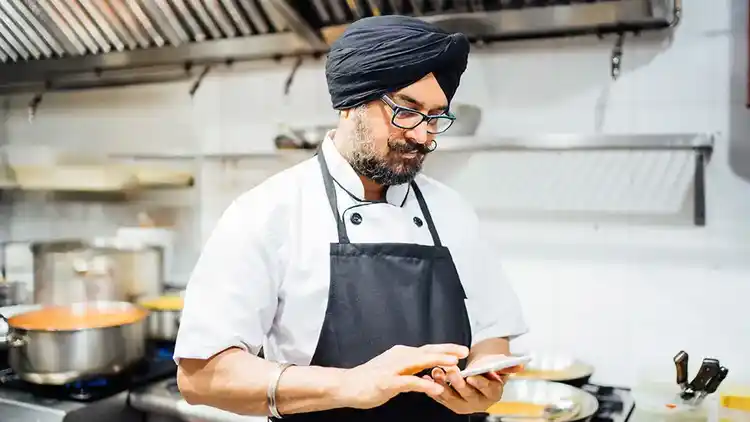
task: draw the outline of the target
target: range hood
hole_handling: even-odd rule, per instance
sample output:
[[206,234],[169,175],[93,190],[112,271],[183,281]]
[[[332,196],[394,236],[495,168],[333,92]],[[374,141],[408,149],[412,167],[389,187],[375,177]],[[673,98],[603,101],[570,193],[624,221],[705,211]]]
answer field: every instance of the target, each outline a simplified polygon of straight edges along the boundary
[[464,32],[476,41],[490,41],[614,32],[621,33],[666,28],[675,24],[679,15],[679,0],[0,0],[0,93],[36,92],[183,79],[192,75],[196,66],[281,57],[325,53],[331,40],[350,23],[362,17],[387,14],[405,14],[417,16],[450,30]]

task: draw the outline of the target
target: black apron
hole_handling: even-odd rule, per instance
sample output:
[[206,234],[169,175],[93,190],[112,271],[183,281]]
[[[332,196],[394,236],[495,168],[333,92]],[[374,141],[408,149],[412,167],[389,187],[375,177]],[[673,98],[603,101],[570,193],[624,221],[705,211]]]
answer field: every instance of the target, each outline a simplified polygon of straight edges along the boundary
[[[411,185],[435,246],[397,243],[350,243],[345,224],[339,214],[334,182],[321,151],[317,154],[329,203],[337,225],[339,242],[330,244],[330,280],[328,304],[318,343],[310,364],[325,367],[351,368],[364,363],[386,351],[394,345],[421,346],[426,344],[453,343],[469,347],[471,343],[471,328],[465,303],[466,295],[449,251],[441,242],[421,191],[414,181]],[[423,393],[404,393],[395,397],[380,407],[364,410],[346,408],[287,416],[282,419],[298,422],[323,421],[391,422],[402,420],[453,422],[470,420],[467,415],[458,415]],[[415,217],[415,224],[421,225],[421,220]],[[458,364],[463,370],[465,359]]]

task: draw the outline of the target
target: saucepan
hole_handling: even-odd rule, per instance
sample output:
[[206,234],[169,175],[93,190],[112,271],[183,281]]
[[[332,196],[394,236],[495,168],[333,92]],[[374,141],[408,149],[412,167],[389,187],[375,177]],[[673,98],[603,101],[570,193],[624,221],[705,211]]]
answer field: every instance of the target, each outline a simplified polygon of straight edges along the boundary
[[591,365],[578,359],[568,356],[533,351],[519,354],[533,357],[531,361],[524,365],[524,371],[511,375],[515,379],[540,380],[559,382],[577,387],[581,387],[587,383],[594,372],[594,367]]
[[590,421],[598,410],[599,405],[595,396],[581,389],[563,383],[540,380],[522,380],[512,378],[506,383],[502,400],[496,403],[487,409],[486,415],[477,415],[472,419],[483,416],[485,422],[515,422],[546,421],[567,422]]
[[146,346],[145,324],[148,310],[128,302],[101,302],[82,302],[58,306],[50,305],[17,314],[11,317],[0,316],[9,325],[6,340],[8,347],[8,359],[11,369],[24,381],[39,384],[60,385],[91,376],[113,375],[126,369],[144,358]]
[[169,294],[157,297],[144,299],[138,303],[150,312],[147,322],[147,337],[152,340],[165,341],[175,341],[179,327],[182,310],[184,301],[182,296],[178,294]]

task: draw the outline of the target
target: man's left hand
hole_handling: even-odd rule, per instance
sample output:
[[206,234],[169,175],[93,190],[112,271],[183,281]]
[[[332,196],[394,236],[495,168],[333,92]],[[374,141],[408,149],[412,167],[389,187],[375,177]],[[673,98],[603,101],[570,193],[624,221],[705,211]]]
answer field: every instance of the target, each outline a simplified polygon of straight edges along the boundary
[[[522,367],[514,367],[495,372],[465,378],[461,377],[459,368],[454,366],[446,368],[434,368],[431,373],[432,377],[425,376],[426,379],[431,379],[446,387],[443,393],[432,398],[458,414],[468,414],[484,412],[493,404],[501,399],[505,382],[509,374],[520,371]],[[469,369],[473,366],[479,366],[484,357],[472,363],[466,368]],[[494,356],[486,356],[491,360]]]

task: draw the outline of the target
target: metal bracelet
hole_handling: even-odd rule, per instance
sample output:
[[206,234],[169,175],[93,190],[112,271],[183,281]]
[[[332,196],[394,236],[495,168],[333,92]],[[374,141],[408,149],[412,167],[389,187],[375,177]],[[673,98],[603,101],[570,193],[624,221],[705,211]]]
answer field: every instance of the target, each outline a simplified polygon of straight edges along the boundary
[[295,364],[287,363],[278,365],[269,383],[267,391],[268,408],[270,413],[272,417],[277,418],[282,418],[278,410],[276,400],[276,393],[281,375],[282,375],[285,370]]

